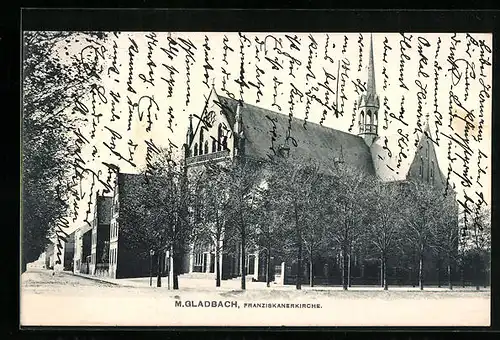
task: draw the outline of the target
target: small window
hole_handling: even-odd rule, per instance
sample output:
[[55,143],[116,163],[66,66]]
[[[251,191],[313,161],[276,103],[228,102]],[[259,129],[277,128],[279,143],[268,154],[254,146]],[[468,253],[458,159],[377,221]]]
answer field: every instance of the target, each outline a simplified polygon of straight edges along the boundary
[[217,150],[217,142],[214,138],[212,141],[212,153],[216,152]]
[[198,145],[196,142],[194,145],[194,156],[197,156],[198,154]]
[[204,154],[208,154],[209,152],[209,148],[208,141],[205,141],[204,148]]
[[225,136],[223,137],[222,146],[225,151],[226,149],[227,151],[227,136]]
[[217,151],[221,151],[222,137],[222,124],[219,124],[218,128],[217,143]]
[[204,132],[203,128],[200,128],[199,145],[199,154],[202,155],[203,153],[204,134]]

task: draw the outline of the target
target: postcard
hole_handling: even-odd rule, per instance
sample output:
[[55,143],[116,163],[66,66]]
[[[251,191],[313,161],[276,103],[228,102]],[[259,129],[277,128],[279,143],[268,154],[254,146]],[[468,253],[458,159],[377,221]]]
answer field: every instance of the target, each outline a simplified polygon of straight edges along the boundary
[[222,32],[24,31],[22,35],[22,194],[20,326],[490,326],[492,44],[491,33],[277,32]]

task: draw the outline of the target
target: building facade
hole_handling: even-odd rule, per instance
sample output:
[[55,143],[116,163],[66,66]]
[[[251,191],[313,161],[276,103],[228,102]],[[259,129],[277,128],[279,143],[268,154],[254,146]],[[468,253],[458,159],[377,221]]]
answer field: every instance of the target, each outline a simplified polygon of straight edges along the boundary
[[[218,95],[213,87],[202,114],[189,116],[189,123],[184,146],[184,164],[187,169],[188,178],[209,162],[228,164],[242,158],[258,162],[266,162],[275,154],[283,150],[291,150],[288,154],[291,159],[303,160],[312,159],[327,173],[334,169],[340,160],[350,166],[361,170],[386,182],[414,180],[430,183],[438,189],[445,188],[446,180],[439,167],[433,142],[426,135],[430,132],[427,124],[423,129],[419,144],[413,154],[408,156],[406,164],[401,168],[399,176],[388,174],[386,164],[379,159],[386,140],[379,133],[379,119],[380,99],[376,92],[373,50],[373,43],[371,40],[366,82],[366,91],[359,96],[357,103],[358,132],[354,134],[344,132],[268,110],[233,99]],[[209,241],[199,242],[195,241],[190,249],[188,273],[214,274],[215,244]],[[360,255],[352,254],[350,276],[357,278],[359,283],[376,283],[380,278],[380,266],[377,259],[364,258]],[[241,251],[238,244],[228,244],[223,247],[232,247],[231,255],[223,255],[220,262],[223,279],[241,276],[241,260],[239,255]],[[338,257],[321,259],[314,267],[317,272],[315,276],[327,283],[339,283],[340,277],[334,276],[340,272],[341,259]],[[264,259],[257,249],[247,249],[246,264],[247,275],[257,280],[264,280],[266,271]],[[286,263],[285,268],[285,284],[293,278],[297,269],[295,263]],[[271,276],[276,271],[281,272],[281,260],[273,259],[271,266]],[[412,273],[389,273],[396,278],[401,277],[401,282],[410,278]],[[304,281],[309,277],[307,265],[304,265]],[[429,271],[436,270],[431,266],[427,266]],[[429,273],[428,277],[432,277],[435,273]]]

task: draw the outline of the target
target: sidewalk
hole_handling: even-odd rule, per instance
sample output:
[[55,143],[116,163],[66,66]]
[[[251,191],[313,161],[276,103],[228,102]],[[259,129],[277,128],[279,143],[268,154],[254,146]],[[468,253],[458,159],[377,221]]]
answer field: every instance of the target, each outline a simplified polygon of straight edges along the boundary
[[[179,277],[179,285],[181,290],[220,291],[229,291],[240,290],[241,282],[239,278],[221,281],[221,287],[215,287],[215,280],[211,279],[186,277],[180,276]],[[69,275],[73,275],[97,281],[109,283],[115,285],[126,287],[145,288],[149,288],[150,277],[145,277],[135,278],[119,279],[68,272],[63,272]],[[295,285],[287,285],[283,286],[272,283],[268,289],[265,282],[255,282],[247,281],[246,288],[250,290],[282,290],[286,291],[295,290]],[[433,286],[424,286],[424,292],[471,292],[477,291],[475,287],[468,287],[454,286],[452,291],[449,290],[447,284],[441,287]],[[343,291],[342,286],[317,286],[311,287],[306,284],[302,284],[302,291]],[[420,291],[419,287],[405,286],[389,286],[389,291],[412,292],[416,292]],[[350,291],[383,291],[383,287],[373,286],[353,286],[348,289]],[[168,289],[168,284],[167,277],[162,277],[162,287],[156,287],[157,277],[152,277],[152,288]],[[480,291],[485,292],[490,292],[490,287],[485,288],[481,287]]]

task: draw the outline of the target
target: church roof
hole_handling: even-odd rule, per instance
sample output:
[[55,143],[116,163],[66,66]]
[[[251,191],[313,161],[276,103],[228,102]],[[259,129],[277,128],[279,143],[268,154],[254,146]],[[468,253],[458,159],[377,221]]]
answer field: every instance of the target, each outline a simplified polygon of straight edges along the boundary
[[[289,140],[290,154],[291,159],[313,160],[317,162],[324,171],[328,172],[334,169],[336,160],[342,160],[347,164],[359,169],[362,169],[374,175],[374,169],[369,148],[361,137],[348,133],[326,127],[307,121],[305,129],[303,125],[304,120],[293,117],[289,123],[289,116],[245,103],[241,109],[245,142],[245,155],[256,159],[269,160],[268,155],[274,155],[270,148],[273,128],[273,120],[276,126],[276,141],[274,141],[274,149],[278,150],[279,145],[284,145],[289,124],[291,125],[291,136],[298,142],[296,147]],[[236,108],[238,104],[237,100],[219,96],[219,100],[224,108],[224,112],[230,124],[234,126]]]

